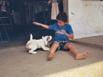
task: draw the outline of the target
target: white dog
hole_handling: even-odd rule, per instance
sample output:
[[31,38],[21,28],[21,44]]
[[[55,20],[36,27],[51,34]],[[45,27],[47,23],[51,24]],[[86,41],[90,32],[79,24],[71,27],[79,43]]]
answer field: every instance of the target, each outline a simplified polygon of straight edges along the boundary
[[34,54],[38,53],[35,51],[35,50],[39,48],[42,48],[44,50],[48,50],[49,52],[49,47],[45,47],[47,46],[49,41],[51,41],[52,37],[53,36],[43,36],[42,39],[33,39],[33,35],[31,33],[30,35],[30,39],[26,44],[26,48],[29,49],[29,53]]

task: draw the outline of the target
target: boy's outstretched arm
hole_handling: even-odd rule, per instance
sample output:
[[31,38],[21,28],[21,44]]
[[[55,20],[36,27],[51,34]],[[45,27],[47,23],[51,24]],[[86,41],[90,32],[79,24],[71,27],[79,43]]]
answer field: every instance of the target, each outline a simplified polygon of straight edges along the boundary
[[40,26],[46,29],[50,28],[49,27],[49,25],[44,24],[33,21],[33,24]]

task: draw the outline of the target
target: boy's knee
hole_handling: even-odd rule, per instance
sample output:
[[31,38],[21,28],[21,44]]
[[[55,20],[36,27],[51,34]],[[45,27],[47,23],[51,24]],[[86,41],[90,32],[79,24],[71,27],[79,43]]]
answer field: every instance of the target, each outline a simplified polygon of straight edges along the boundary
[[54,44],[59,45],[59,42],[55,41]]
[[66,45],[70,46],[74,45],[72,43],[67,43]]
[[52,46],[59,47],[59,42],[53,42]]
[[71,43],[67,43],[66,46],[68,48],[72,48],[73,46],[73,44]]

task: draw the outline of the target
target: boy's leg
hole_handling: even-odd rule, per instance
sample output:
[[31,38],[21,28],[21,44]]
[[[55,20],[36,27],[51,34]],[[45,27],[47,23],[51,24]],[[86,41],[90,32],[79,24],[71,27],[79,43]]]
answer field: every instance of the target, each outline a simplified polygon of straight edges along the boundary
[[69,49],[71,53],[76,57],[74,58],[78,60],[87,58],[88,54],[88,52],[78,52],[78,51],[73,44],[69,43],[68,42],[65,46],[65,48]]
[[49,61],[53,59],[55,55],[55,53],[58,47],[59,47],[59,43],[58,42],[54,42],[51,47],[50,50],[50,52],[47,59]]

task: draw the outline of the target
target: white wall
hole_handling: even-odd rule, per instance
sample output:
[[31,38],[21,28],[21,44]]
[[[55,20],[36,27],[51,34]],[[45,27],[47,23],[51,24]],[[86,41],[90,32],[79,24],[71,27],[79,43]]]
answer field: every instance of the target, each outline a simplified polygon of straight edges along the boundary
[[90,37],[92,36],[103,35],[103,1],[92,1],[86,0],[88,1],[84,0],[69,0],[68,2],[69,6],[68,4],[69,12],[70,24],[72,25],[74,32],[74,33],[77,39],[78,38]]

